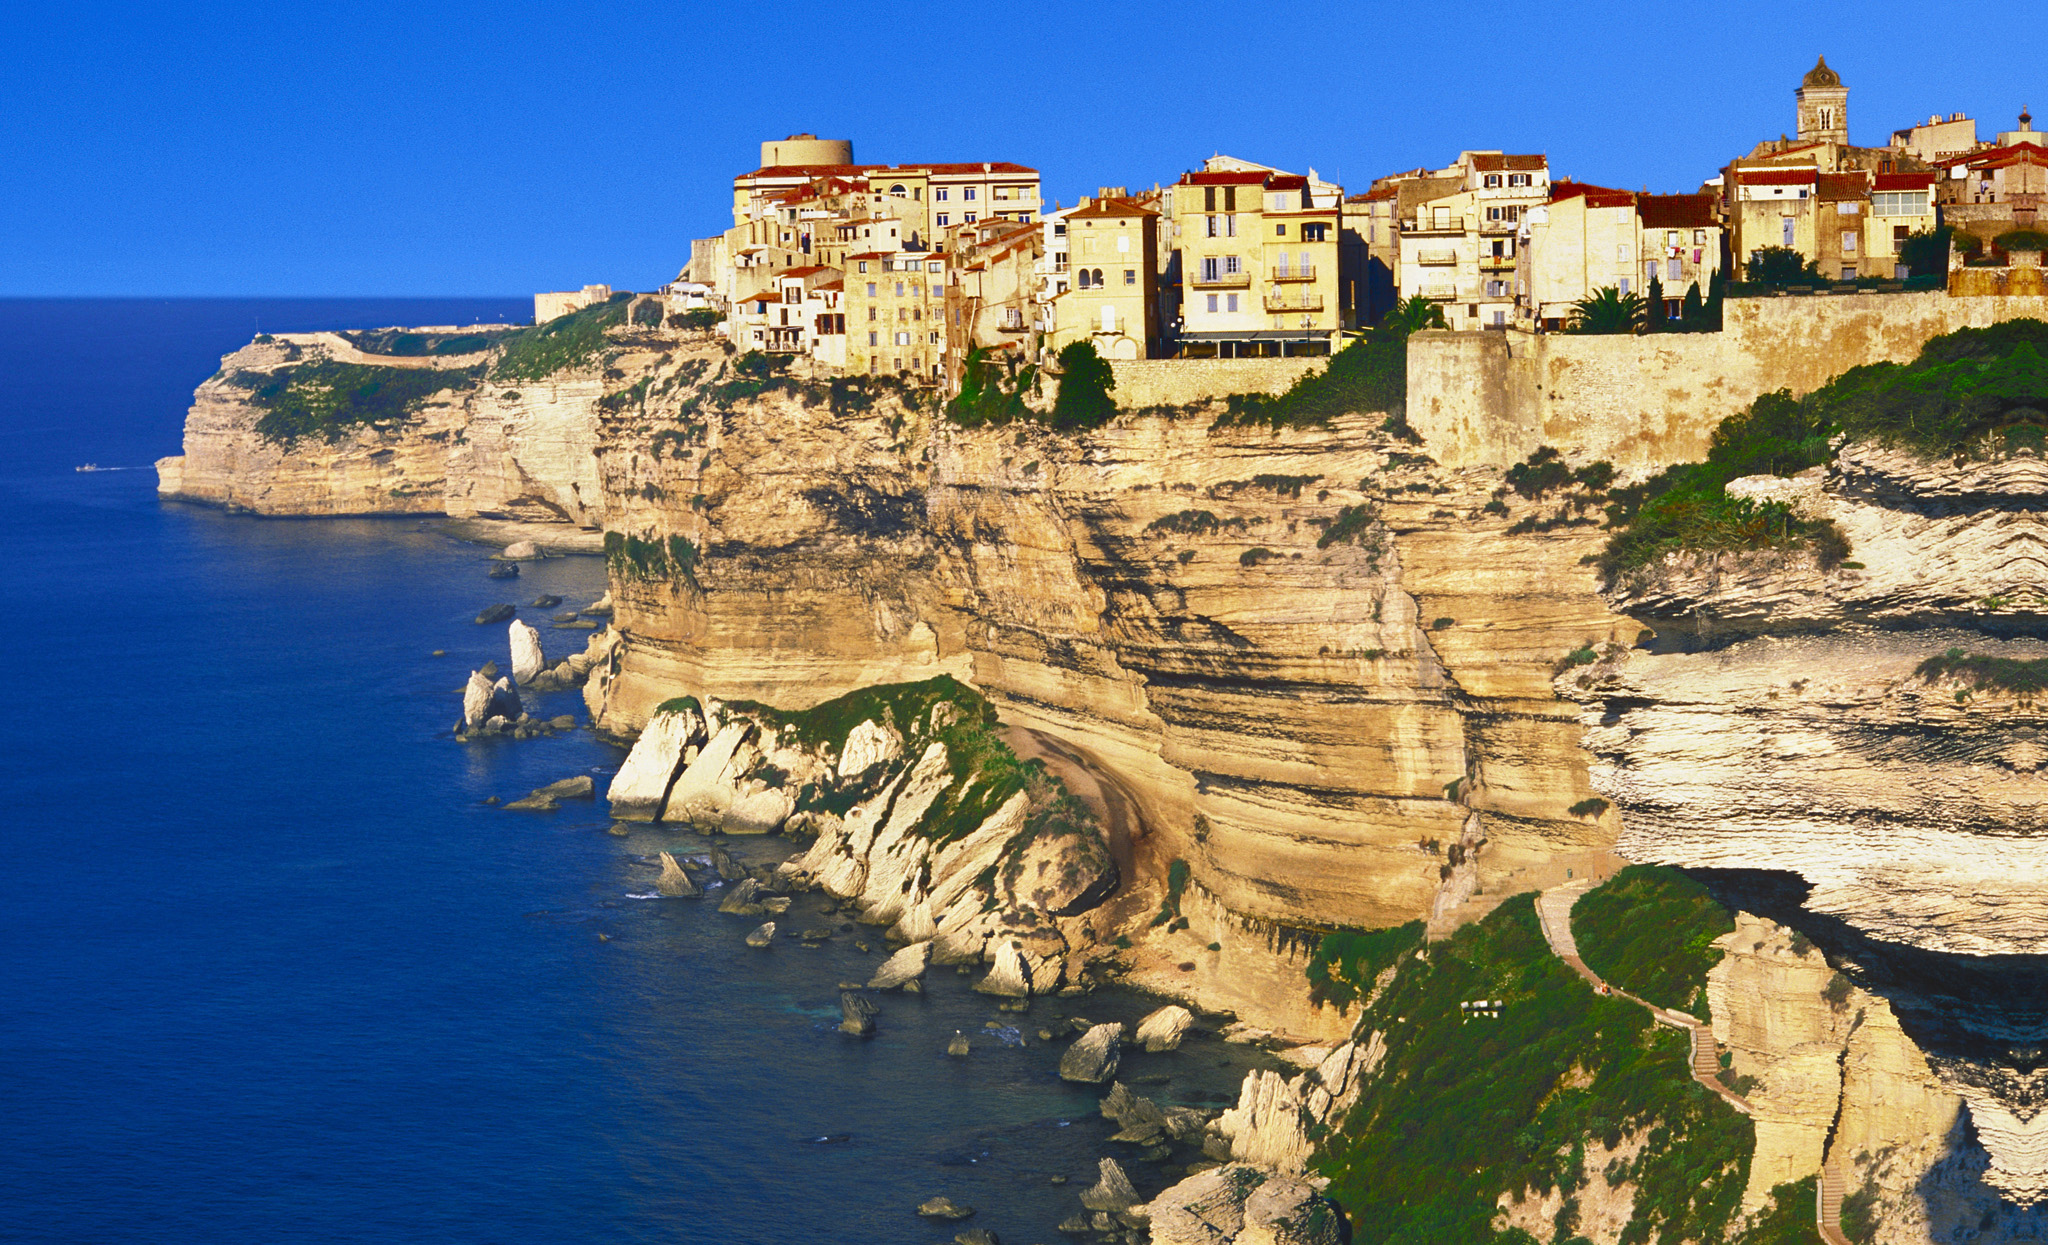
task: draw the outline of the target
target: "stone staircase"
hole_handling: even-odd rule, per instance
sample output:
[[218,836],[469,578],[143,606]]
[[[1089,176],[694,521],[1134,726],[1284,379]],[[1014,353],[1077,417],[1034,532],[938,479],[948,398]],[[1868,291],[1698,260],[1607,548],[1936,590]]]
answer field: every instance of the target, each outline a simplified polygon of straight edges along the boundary
[[1834,1245],[1852,1245],[1840,1227],[1840,1212],[1845,1190],[1844,1180],[1839,1165],[1828,1161],[1821,1169],[1817,1193],[1817,1225],[1821,1239]]

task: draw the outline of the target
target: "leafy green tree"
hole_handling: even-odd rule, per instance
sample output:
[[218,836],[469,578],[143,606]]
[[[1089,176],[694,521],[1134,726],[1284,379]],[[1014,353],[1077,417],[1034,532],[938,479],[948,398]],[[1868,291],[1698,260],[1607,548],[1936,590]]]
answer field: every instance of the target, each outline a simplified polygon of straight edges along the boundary
[[1683,298],[1679,320],[1681,332],[1706,332],[1706,306],[1701,296],[1698,282],[1689,285]]
[[990,424],[1002,425],[1030,415],[1023,397],[1035,383],[1036,369],[1028,364],[1019,370],[1013,363],[1008,369],[989,357],[984,347],[971,348],[965,360],[960,391],[945,407],[946,415],[954,423],[969,427]]
[[1952,225],[1942,225],[1933,229],[1920,231],[1911,234],[1898,245],[1899,265],[1907,270],[1905,275],[1924,277],[1945,273],[1948,265],[1951,235],[1955,232]]
[[1644,315],[1644,298],[1632,292],[1624,294],[1615,286],[1605,286],[1573,304],[1573,317],[1569,331],[1575,334],[1622,334],[1634,332]]
[[1644,300],[1643,332],[1650,333],[1669,331],[1669,327],[1665,313],[1663,288],[1661,280],[1653,274],[1649,281]]
[[1404,340],[1409,334],[1422,329],[1443,329],[1448,327],[1441,306],[1420,295],[1415,295],[1395,305],[1382,320],[1380,329],[1397,333]]
[[1795,249],[1775,246],[1754,250],[1745,266],[1747,279],[1751,282],[1775,288],[1781,288],[1794,285],[1819,283],[1824,279],[1815,263],[1806,259]]
[[1061,371],[1061,380],[1050,423],[1056,428],[1094,428],[1106,423],[1116,414],[1116,404],[1110,393],[1115,384],[1113,373],[1108,363],[1102,359],[1091,341],[1081,339],[1061,349],[1058,355]]

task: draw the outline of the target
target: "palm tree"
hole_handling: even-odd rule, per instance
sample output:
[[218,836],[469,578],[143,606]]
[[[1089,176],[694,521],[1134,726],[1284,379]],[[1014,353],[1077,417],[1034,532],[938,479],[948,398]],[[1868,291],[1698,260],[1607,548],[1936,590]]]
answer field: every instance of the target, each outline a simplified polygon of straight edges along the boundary
[[1403,337],[1415,331],[1426,328],[1446,329],[1447,325],[1441,306],[1422,296],[1414,295],[1396,304],[1383,319],[1381,327],[1393,330]]
[[1623,294],[1616,286],[1600,287],[1587,297],[1573,304],[1573,318],[1569,331],[1576,334],[1621,334],[1634,332],[1642,318],[1645,304],[1641,296],[1632,292]]

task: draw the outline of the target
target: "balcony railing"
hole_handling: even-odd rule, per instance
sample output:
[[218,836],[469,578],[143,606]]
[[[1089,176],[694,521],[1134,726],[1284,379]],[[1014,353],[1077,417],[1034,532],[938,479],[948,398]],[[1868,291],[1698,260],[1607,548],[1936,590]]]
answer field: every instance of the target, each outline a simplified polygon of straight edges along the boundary
[[1275,268],[1270,274],[1270,279],[1274,282],[1313,282],[1317,275],[1317,265],[1311,264],[1292,268],[1282,267]]
[[1455,265],[1457,261],[1456,249],[1444,248],[1419,249],[1415,260],[1419,265],[1439,266]]
[[1248,286],[1250,282],[1249,273],[1241,271],[1234,273],[1225,273],[1203,274],[1198,272],[1191,280],[1191,284],[1198,288],[1218,288],[1233,287],[1242,288]]
[[1511,255],[1481,255],[1478,262],[1480,269],[1512,269],[1516,267],[1517,261],[1516,257]]
[[1324,298],[1319,294],[1313,294],[1291,300],[1281,295],[1270,296],[1264,300],[1264,308],[1268,313],[1281,314],[1292,312],[1320,312],[1324,306]]

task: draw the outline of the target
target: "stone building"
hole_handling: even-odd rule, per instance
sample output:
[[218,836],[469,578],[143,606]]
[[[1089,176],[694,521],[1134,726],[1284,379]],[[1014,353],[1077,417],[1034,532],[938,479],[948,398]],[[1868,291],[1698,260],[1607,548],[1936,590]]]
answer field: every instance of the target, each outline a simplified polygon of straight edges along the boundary
[[1399,242],[1398,297],[1422,296],[1441,305],[1448,325],[1454,329],[1505,328],[1513,321],[1517,306],[1515,283],[1520,229],[1524,213],[1550,202],[1550,178],[1546,156],[1492,151],[1465,151],[1452,166],[1424,177],[1396,183]]
[[1944,175],[1934,186],[1944,221],[1987,238],[2009,229],[2036,227],[2044,197],[2048,197],[2048,134],[2032,130],[2032,116],[2022,112],[2018,129],[1999,134],[1997,143],[1988,148],[1948,158],[1938,163]]
[[1837,72],[1828,67],[1822,55],[1814,67],[1806,73],[1795,93],[1799,139],[1803,142],[1828,142],[1848,146],[1847,100],[1849,92]]
[[1551,203],[1525,212],[1517,274],[1518,325],[1553,331],[1569,326],[1574,304],[1605,287],[1649,297],[1653,283],[1662,291],[1660,312],[1668,319],[1679,316],[1686,291],[1697,283],[1702,297],[1708,293],[1712,275],[1723,263],[1723,232],[1712,194],[1650,195],[1568,182],[1553,183]]
[[946,263],[940,254],[931,252],[876,252],[852,255],[844,272],[845,368],[851,374],[892,374],[932,384],[943,378],[945,347]]
[[944,321],[942,372],[947,390],[957,390],[969,352],[978,348],[1016,363],[1031,362],[1035,299],[1042,225],[990,220],[954,227],[948,234],[941,313]]
[[[1176,340],[1182,357],[1236,357],[1325,354],[1333,349],[1345,320],[1338,277],[1342,189],[1316,179],[1218,157],[1202,171],[1184,174],[1171,189],[1172,242],[1180,277],[1180,321]],[[1071,260],[1078,269],[1083,257],[1075,253]]]
[[1069,287],[1050,302],[1045,350],[1053,354],[1075,340],[1092,340],[1103,359],[1131,360],[1152,357],[1160,345],[1158,283],[1158,213],[1128,197],[1094,198],[1063,214],[1070,262]]

